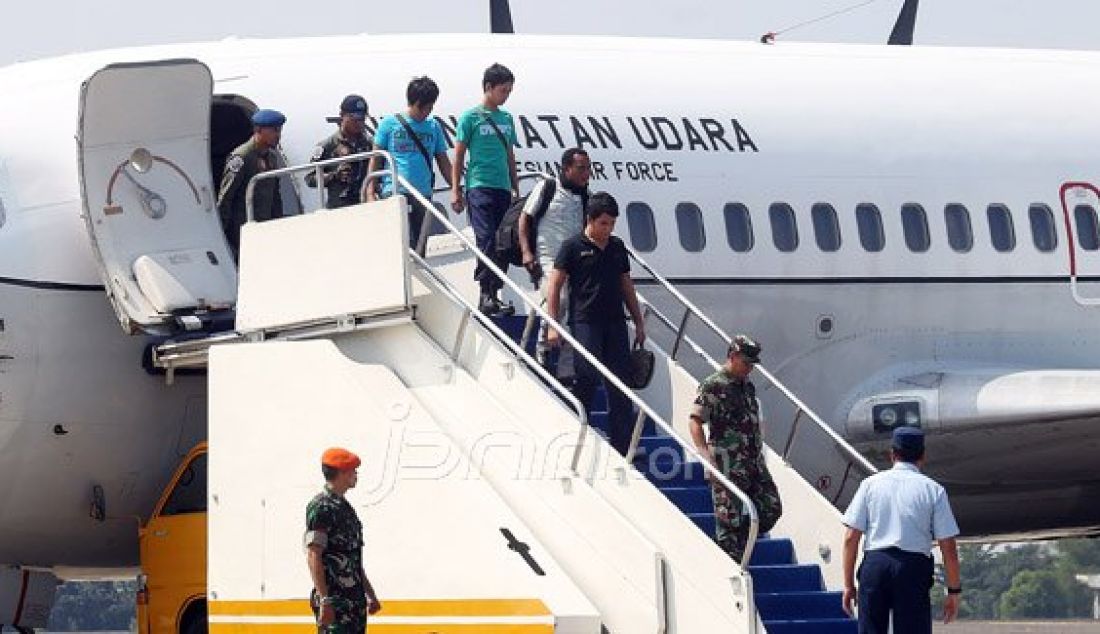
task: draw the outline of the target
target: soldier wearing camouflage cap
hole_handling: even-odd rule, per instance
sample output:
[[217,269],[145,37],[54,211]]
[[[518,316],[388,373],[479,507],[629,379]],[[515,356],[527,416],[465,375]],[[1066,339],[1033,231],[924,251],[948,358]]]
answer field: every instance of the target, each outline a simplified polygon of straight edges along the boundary
[[[286,163],[278,147],[286,117],[278,111],[263,108],[252,115],[253,135],[245,143],[234,149],[227,159],[219,189],[217,205],[225,234],[235,260],[239,259],[240,226],[246,222],[246,186],[253,176],[263,172],[286,167]],[[269,179],[258,182],[253,193],[254,220],[261,221],[282,217],[283,209],[279,179]]]
[[307,504],[305,543],[309,571],[314,586],[310,602],[321,634],[359,634],[365,632],[368,614],[375,614],[382,607],[373,588],[364,571],[362,552],[364,543],[361,523],[354,509],[345,498],[345,493],[357,484],[357,469],[362,462],[358,456],[344,448],[331,448],[322,453],[321,466],[326,483],[323,491]]
[[[691,435],[697,449],[734,484],[751,498],[759,515],[759,533],[765,533],[773,527],[783,511],[777,488],[766,466],[755,386],[747,378],[754,365],[759,362],[760,346],[747,335],[738,335],[729,346],[726,361],[722,368],[701,382],[690,416]],[[746,547],[749,529],[749,517],[740,500],[719,483],[711,481],[716,520],[716,542],[735,560],[740,561]],[[709,439],[704,436],[704,425],[709,433]]]

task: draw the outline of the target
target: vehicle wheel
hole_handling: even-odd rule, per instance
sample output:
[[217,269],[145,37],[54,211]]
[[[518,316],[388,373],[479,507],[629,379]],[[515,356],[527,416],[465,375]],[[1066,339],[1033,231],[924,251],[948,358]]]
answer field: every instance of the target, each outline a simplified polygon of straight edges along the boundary
[[208,630],[207,609],[204,600],[197,604],[189,607],[181,625],[180,634],[208,634]]

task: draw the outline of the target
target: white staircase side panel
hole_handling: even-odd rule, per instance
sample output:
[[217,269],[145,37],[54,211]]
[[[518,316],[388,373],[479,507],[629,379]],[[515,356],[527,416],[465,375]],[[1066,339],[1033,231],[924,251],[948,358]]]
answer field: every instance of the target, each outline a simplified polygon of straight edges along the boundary
[[[536,436],[515,425],[514,413],[502,409],[490,393],[449,360],[424,333],[410,326],[375,330],[338,339],[338,344],[349,356],[363,362],[391,365],[425,407],[446,431],[452,441],[466,452],[470,469],[464,476],[490,483],[598,609],[603,623],[611,632],[656,632],[658,625],[655,550],[621,522],[615,513],[567,470],[575,435]],[[558,407],[555,398],[543,392],[527,403],[533,414]],[[440,372],[449,375],[451,380],[440,382]]]
[[403,197],[392,197],[382,201],[282,218],[276,221],[246,223],[241,229],[240,286],[237,313],[237,329],[243,331],[263,329],[350,314],[380,314],[398,311],[408,307],[407,207]]
[[826,587],[830,589],[838,590],[843,588],[843,553],[844,529],[841,513],[787,462],[770,448],[766,448],[767,465],[780,493],[784,512],[771,533],[774,537],[786,537],[792,540],[798,563],[819,565]]
[[[347,494],[364,524],[366,571],[384,604],[476,605],[491,601],[543,606],[542,612],[515,618],[544,627],[560,622],[557,632],[599,633],[599,614],[554,559],[549,550],[484,480],[469,476],[475,469],[396,375],[386,367],[350,361],[329,339],[304,342],[274,342],[215,347],[210,351],[209,593],[211,601],[263,602],[294,601],[302,607],[312,585],[306,567],[303,543],[306,502],[321,489],[320,454],[329,446],[345,446],[362,456],[358,486]],[[540,577],[508,544],[501,532],[504,527],[526,545],[546,574]],[[372,624],[397,619],[384,610]],[[444,369],[437,369],[440,383],[448,378]]]
[[[582,482],[601,500],[603,514],[608,514],[607,503],[615,510],[624,526],[630,526],[669,559],[670,632],[744,631],[747,623],[744,598],[734,589],[741,586],[740,568],[639,473],[631,468],[594,432],[590,431],[581,463]],[[460,361],[470,379],[511,416],[499,424],[510,423],[509,433],[535,441],[537,446],[554,447],[557,452],[551,463],[566,470],[576,442],[579,425],[573,413],[554,397],[549,398],[541,382],[519,366],[498,341],[474,327],[466,330]],[[418,296],[419,324],[441,346],[451,347],[456,339],[461,310],[440,295]],[[392,354],[399,355],[402,349],[394,347]]]

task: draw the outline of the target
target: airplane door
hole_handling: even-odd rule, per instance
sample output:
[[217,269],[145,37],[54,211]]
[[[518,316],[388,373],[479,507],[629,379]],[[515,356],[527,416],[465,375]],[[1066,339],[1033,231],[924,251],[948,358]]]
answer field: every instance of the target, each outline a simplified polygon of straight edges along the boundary
[[1090,183],[1082,182],[1067,182],[1060,187],[1060,196],[1064,221],[1067,233],[1068,262],[1070,278],[1070,289],[1075,301],[1081,305],[1090,306],[1100,305],[1100,215],[1100,189]]
[[170,60],[153,62],[114,64],[101,69],[84,82],[81,88],[78,151],[84,217],[105,287],[125,332],[163,334],[209,322],[210,316],[230,313],[236,302],[236,269],[223,234],[216,207],[209,161],[212,76],[206,65],[194,60]]

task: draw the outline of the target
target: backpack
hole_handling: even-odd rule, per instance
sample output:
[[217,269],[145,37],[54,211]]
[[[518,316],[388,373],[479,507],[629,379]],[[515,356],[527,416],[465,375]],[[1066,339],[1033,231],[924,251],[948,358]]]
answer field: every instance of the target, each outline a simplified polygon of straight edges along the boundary
[[[509,208],[503,217],[495,235],[495,249],[498,262],[505,262],[514,265],[522,265],[523,251],[520,244],[519,219],[531,195],[530,193],[513,200]],[[529,246],[532,252],[537,252],[536,246],[537,228],[539,221],[545,213],[556,191],[557,184],[556,179],[544,179],[545,186],[541,188],[541,195],[534,209],[532,229],[529,233]]]

